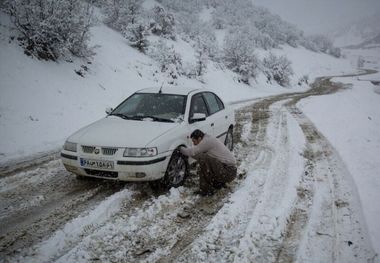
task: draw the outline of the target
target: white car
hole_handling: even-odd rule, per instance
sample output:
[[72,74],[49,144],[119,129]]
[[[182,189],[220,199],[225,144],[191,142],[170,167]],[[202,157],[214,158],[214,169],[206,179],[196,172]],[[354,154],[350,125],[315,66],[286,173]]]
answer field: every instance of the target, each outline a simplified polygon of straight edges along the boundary
[[125,181],[152,181],[161,179],[167,186],[178,186],[182,184],[188,171],[189,160],[176,150],[181,146],[187,147],[192,146],[190,135],[195,129],[199,129],[208,134],[213,135],[221,140],[231,151],[233,147],[233,130],[235,123],[234,111],[227,107],[214,92],[203,89],[165,87],[167,88],[152,88],[140,90],[129,97],[114,109],[106,109],[107,116],[81,129],[69,137],[65,143],[61,153],[62,161],[66,169],[80,177],[85,176],[111,179]]

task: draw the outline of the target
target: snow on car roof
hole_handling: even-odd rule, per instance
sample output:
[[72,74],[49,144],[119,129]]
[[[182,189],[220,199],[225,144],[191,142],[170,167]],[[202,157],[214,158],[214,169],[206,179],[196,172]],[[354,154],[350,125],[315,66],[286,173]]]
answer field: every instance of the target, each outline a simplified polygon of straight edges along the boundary
[[[206,91],[205,90],[205,89],[186,87],[162,87],[161,91],[162,91],[163,94],[170,94],[187,95],[191,92],[198,90]],[[136,91],[139,93],[158,93],[160,89],[160,87],[150,87],[152,88],[147,88]]]

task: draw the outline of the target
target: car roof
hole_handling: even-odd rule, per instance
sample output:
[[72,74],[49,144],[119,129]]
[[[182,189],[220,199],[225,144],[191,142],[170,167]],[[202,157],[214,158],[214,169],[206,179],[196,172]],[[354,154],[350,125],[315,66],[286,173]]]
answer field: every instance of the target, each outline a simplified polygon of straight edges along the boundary
[[163,94],[170,94],[187,95],[195,91],[209,91],[203,88],[184,87],[180,87],[176,86],[176,87],[171,86],[169,87],[154,87],[142,89],[137,91],[136,93],[158,93],[161,88],[162,95]]

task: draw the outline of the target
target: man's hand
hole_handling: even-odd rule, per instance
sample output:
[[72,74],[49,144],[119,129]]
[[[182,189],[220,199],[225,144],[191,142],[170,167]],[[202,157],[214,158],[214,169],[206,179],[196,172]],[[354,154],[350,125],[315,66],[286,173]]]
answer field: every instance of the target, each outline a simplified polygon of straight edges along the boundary
[[179,150],[182,155],[188,156],[188,153],[186,151],[186,147],[181,146],[180,145]]

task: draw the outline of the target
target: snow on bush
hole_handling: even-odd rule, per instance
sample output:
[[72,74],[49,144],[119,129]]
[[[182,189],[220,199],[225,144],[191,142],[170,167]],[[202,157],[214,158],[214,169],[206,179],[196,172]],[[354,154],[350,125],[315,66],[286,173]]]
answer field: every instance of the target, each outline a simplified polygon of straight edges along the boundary
[[201,40],[203,39],[198,39],[195,49],[196,65],[195,70],[196,76],[202,76],[205,72],[206,71],[209,57],[209,53],[208,46]]
[[225,1],[220,0],[215,2],[215,9],[213,13],[213,24],[216,29],[225,29],[234,28],[241,29],[249,25],[251,30],[247,31],[250,35],[250,39],[255,39],[254,43],[256,47],[267,49],[274,47],[276,47],[281,44],[287,44],[294,47],[298,45],[299,41],[302,37],[302,32],[292,25],[283,20],[278,16],[273,15],[265,8],[255,6],[250,0]]
[[182,66],[182,60],[180,55],[175,51],[173,46],[169,46],[162,40],[153,43],[149,46],[148,51],[148,55],[158,62],[160,67],[161,72],[166,72],[168,77],[173,79],[177,79],[183,73]]
[[341,57],[341,50],[338,48],[333,46],[333,44],[332,40],[327,37],[327,36],[319,34],[315,35],[312,35],[305,38],[304,43],[303,43],[305,47],[313,51],[318,52],[326,53],[338,58]]
[[148,33],[149,35],[148,28],[144,23],[145,22],[136,22],[134,23],[130,23],[124,28],[122,32],[125,37],[129,40],[129,45],[136,48],[141,52],[145,53],[149,45],[149,42],[147,38]]
[[173,14],[166,12],[164,8],[157,6],[156,6],[151,10],[152,16],[152,22],[150,23],[150,27],[151,31],[153,34],[174,40],[176,39],[175,24],[175,20]]
[[57,60],[58,58],[65,57],[72,55],[80,57],[87,57],[93,54],[88,44],[90,37],[89,30],[92,24],[93,12],[91,5],[80,0],[8,0],[5,5],[7,12],[10,14],[13,22],[21,34],[18,38],[25,50],[26,54],[34,56],[41,59],[50,60]]
[[258,59],[254,52],[254,49],[250,42],[248,35],[244,33],[237,31],[239,32],[232,32],[226,35],[224,43],[223,54],[222,58],[223,62],[228,68],[237,73],[241,75],[241,79],[243,82],[248,84],[251,77],[256,78],[258,71],[259,60]]
[[298,80],[298,84],[300,87],[303,83],[304,84],[308,85],[309,83],[309,77],[308,75],[304,75]]
[[141,18],[143,11],[142,6],[142,0],[106,0],[103,9],[105,14],[105,18],[104,22],[108,25],[114,28],[119,31],[123,31],[130,24],[136,23],[139,18]]
[[359,69],[364,67],[365,61],[365,59],[361,56],[359,56],[357,60],[357,68],[359,68]]
[[288,86],[290,82],[290,76],[294,74],[291,65],[291,61],[284,56],[277,56],[272,53],[269,53],[269,55],[263,59],[263,62],[264,72],[266,75],[269,82],[273,81],[272,80],[272,79],[282,86]]

